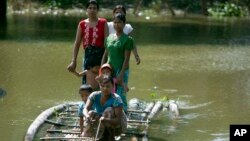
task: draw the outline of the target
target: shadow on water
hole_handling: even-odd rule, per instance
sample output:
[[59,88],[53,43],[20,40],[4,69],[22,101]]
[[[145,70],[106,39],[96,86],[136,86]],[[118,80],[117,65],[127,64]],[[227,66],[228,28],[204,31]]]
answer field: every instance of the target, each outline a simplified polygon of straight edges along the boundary
[[[161,22],[157,21],[143,22],[129,22],[133,27],[135,29],[133,35],[137,44],[177,44],[181,45],[206,44],[222,44],[226,45],[231,44],[231,41],[240,43],[241,44],[245,44],[250,42],[250,38],[248,32],[250,29],[249,25],[250,21],[248,20],[238,20],[232,19],[228,21],[211,19],[206,17],[198,18],[194,20],[190,17],[184,17],[180,18],[170,18],[167,20]],[[69,41],[73,41],[75,37],[76,30],[78,22],[83,18],[79,17],[51,16],[36,16],[38,17],[30,16],[15,15],[8,18],[8,28],[1,29],[0,33],[5,33],[5,36],[1,35],[0,39],[33,41],[31,40],[48,40]]]
[[7,37],[7,21],[6,16],[5,18],[1,18],[0,21],[1,21],[0,24],[0,39],[6,39]]

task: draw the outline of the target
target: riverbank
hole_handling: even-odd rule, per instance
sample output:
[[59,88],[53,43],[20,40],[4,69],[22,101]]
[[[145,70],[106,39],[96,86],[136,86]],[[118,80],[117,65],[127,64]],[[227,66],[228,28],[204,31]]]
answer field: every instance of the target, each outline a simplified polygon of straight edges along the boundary
[[[35,3],[30,3],[28,4],[23,4],[17,8],[15,5],[8,4],[7,11],[7,16],[23,15],[24,16],[38,16],[38,17],[42,16],[46,16],[63,17],[61,16],[70,17],[85,17],[86,15],[86,9],[81,7],[74,7],[66,9],[64,9],[56,7],[50,7],[43,5]],[[162,10],[160,12],[156,12],[155,10],[148,8],[140,8],[139,11],[134,14],[135,12],[134,13],[135,8],[131,6],[127,8],[127,16],[130,21],[141,22],[163,22],[171,17],[180,18],[188,16],[197,17],[206,17],[206,16],[199,14],[187,14],[186,11],[182,10],[174,9],[175,16],[174,17],[168,9]],[[112,7],[106,7],[100,9],[99,13],[98,13],[100,17],[104,17],[108,19],[112,19],[112,11],[113,11]]]
[[[127,11],[127,18],[129,22],[153,23],[158,23],[162,24],[166,23],[179,24],[192,24],[205,25],[218,24],[231,22],[239,20],[249,20],[250,18],[250,17],[219,17],[221,18],[215,17],[206,16],[199,14],[195,14],[185,13],[185,11],[181,10],[174,10],[176,16],[172,16],[170,11],[166,10],[162,10],[160,13],[156,13],[154,10],[150,9],[146,9],[140,10],[137,15],[133,14],[134,10],[134,8],[128,8]],[[37,5],[28,5],[23,8],[18,10],[14,10],[13,6],[8,6],[7,9],[7,17],[19,16],[30,17],[56,17],[54,18],[61,17],[86,18],[86,12],[85,8],[78,8],[76,7],[68,9],[55,8],[51,8],[43,6]],[[100,17],[104,17],[110,21],[111,19],[112,21],[112,8],[101,8],[98,14],[99,14]],[[203,22],[206,21],[208,22]]]

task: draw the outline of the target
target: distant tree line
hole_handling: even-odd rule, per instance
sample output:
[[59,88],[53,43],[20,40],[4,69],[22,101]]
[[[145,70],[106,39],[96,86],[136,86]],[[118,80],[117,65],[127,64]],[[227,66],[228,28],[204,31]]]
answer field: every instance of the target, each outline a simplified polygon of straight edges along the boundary
[[[130,8],[134,8],[134,14],[138,13],[141,9],[145,9],[150,8],[156,12],[160,12],[163,10],[167,10],[171,11],[172,15],[175,15],[175,10],[181,10],[187,13],[195,13],[207,15],[210,14],[215,14],[227,16],[233,15],[237,16],[244,15],[243,12],[247,16],[250,10],[250,0],[97,0],[103,8],[111,8],[118,4],[122,4]],[[84,8],[88,0],[7,0],[8,4],[12,5],[13,9],[17,10],[20,9],[27,4],[32,3],[38,3],[42,5],[47,6],[50,8],[60,8],[65,9],[77,7],[80,8]],[[7,7],[3,4],[0,4],[0,9],[4,11]],[[5,0],[0,0],[3,3],[7,1]],[[223,9],[230,9],[227,11],[223,11]]]

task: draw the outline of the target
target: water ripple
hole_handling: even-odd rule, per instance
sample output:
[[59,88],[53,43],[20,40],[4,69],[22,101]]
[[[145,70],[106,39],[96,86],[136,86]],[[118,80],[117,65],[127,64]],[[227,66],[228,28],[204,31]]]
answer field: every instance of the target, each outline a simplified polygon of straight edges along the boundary
[[188,105],[188,103],[181,101],[177,101],[179,108],[180,109],[194,109],[202,107],[204,107],[213,103],[212,101],[210,102],[204,103],[193,105]]

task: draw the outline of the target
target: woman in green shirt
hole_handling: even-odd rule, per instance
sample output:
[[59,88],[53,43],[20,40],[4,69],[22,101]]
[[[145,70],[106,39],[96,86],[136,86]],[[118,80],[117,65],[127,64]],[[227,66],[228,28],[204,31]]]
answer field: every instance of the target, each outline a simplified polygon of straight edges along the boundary
[[127,108],[126,90],[124,90],[122,84],[125,83],[127,84],[128,77],[129,61],[131,51],[133,48],[133,38],[123,33],[123,29],[125,25],[126,21],[126,18],[124,14],[119,13],[114,16],[114,27],[117,33],[109,35],[107,39],[105,41],[105,51],[103,57],[102,64],[107,63],[111,65],[114,70],[114,74],[117,80],[117,88],[116,93],[121,97],[124,104],[124,109],[126,112]]

